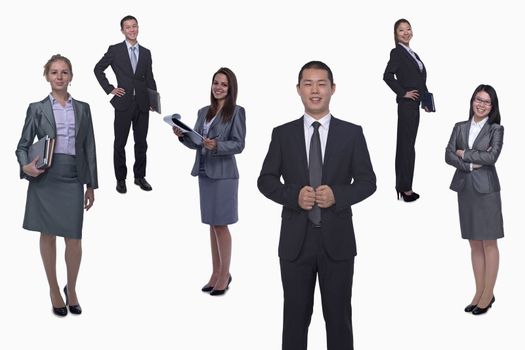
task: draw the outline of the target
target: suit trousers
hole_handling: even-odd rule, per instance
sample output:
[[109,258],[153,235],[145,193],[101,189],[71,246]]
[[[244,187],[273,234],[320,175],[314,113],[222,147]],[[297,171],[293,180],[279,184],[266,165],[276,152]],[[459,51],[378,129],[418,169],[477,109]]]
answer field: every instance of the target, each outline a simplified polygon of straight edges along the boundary
[[315,284],[318,275],[322,302],[323,314],[326,326],[328,350],[353,350],[353,344],[351,299],[354,265],[354,258],[337,261],[330,258],[323,247],[321,228],[317,228],[309,224],[301,252],[298,258],[294,261],[280,260],[282,281],[284,293],[284,309],[282,350],[307,350],[308,329],[313,311]]
[[133,168],[135,178],[143,178],[146,174],[146,153],[148,145],[146,140],[149,123],[149,111],[143,112],[139,107],[134,99],[127,110],[123,111],[115,110],[114,131],[115,138],[114,145],[114,165],[115,175],[117,180],[122,180],[126,179],[127,173],[125,148],[127,141],[131,125],[133,126],[135,162]]
[[412,190],[412,185],[414,173],[415,161],[415,144],[420,117],[419,102],[402,100],[398,104],[397,144],[396,149],[395,169],[396,173],[396,190],[404,192]]

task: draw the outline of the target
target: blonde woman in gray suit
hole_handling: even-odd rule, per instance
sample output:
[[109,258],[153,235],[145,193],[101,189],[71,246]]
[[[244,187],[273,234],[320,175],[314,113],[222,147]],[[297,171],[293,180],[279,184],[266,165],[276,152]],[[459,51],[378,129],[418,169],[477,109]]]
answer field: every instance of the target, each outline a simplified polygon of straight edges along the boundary
[[496,91],[489,85],[479,85],[475,90],[470,101],[470,112],[468,121],[456,123],[446,150],[445,161],[456,169],[450,188],[458,193],[459,214],[462,237],[469,240],[471,248],[471,257],[475,280],[476,290],[470,304],[466,306],[465,311],[477,315],[485,313],[495,301],[494,288],[499,266],[499,252],[496,240],[504,236],[501,200],[500,195],[500,186],[495,164],[500,154],[503,143],[504,128],[500,124],[501,119]]
[[[62,55],[53,55],[44,66],[44,75],[51,87],[51,93],[42,100],[29,105],[21,137],[16,150],[16,154],[20,167],[20,177],[29,180],[23,227],[28,230],[40,232],[40,251],[48,281],[53,312],[58,316],[67,316],[67,304],[71,313],[78,314],[82,312],[76,292],[76,282],[80,266],[82,250],[81,245],[83,217],[83,209],[88,210],[94,203],[94,189],[98,188],[95,142],[89,104],[72,98],[67,89],[73,77],[71,61]],[[30,160],[28,150],[36,137],[40,139],[47,135],[56,140],[51,167],[45,170],[37,168],[38,157]],[[65,237],[65,258],[67,270],[67,285],[63,288],[66,299],[64,303],[57,280],[56,269],[56,236]]]
[[202,135],[204,139],[201,144],[197,144],[183,134],[180,129],[173,127],[174,132],[185,146],[197,150],[194,164],[191,174],[198,177],[199,182],[201,217],[202,222],[210,226],[210,235],[212,258],[212,273],[210,279],[201,290],[213,296],[224,295],[232,279],[230,272],[231,250],[231,236],[228,226],[238,221],[238,182],[239,174],[236,163],[235,156],[243,151],[245,145],[246,125],[244,108],[236,104],[237,93],[238,89],[236,76],[229,68],[220,68],[213,76],[210,96],[211,105],[198,110],[198,116],[194,129]]

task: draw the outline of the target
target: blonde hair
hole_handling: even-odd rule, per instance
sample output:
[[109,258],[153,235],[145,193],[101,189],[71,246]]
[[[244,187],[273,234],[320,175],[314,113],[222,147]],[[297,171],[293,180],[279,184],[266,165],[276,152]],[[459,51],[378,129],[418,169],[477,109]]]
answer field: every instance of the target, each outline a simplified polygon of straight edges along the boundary
[[63,56],[59,54],[55,54],[50,58],[44,66],[44,71],[43,75],[46,76],[48,74],[52,64],[57,61],[61,61],[65,62],[69,69],[71,77],[73,76],[72,65],[70,60],[64,56]]

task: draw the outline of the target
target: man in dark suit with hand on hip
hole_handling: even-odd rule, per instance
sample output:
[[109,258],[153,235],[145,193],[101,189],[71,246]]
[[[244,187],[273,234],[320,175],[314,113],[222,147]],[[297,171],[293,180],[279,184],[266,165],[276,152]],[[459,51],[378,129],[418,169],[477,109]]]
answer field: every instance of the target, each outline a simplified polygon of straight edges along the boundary
[[356,247],[352,221],[351,206],[370,196],[376,190],[376,180],[361,127],[335,118],[330,114],[329,105],[335,86],[330,68],[322,62],[313,61],[304,65],[299,74],[297,89],[305,108],[305,114],[299,119],[280,126],[273,130],[271,142],[258,179],[259,190],[267,197],[283,206],[279,250],[282,283],[284,292],[283,350],[307,350],[308,329],[313,309],[315,284],[318,275],[327,334],[327,349],[332,350],[353,350],[353,339],[351,313],[351,298],[354,262]]
[[[156,85],[153,75],[151,53],[148,49],[138,44],[137,39],[139,29],[137,19],[129,15],[120,20],[121,31],[126,41],[110,46],[100,61],[95,65],[94,72],[99,83],[106,93],[115,95],[110,101],[115,109],[114,131],[115,135],[114,148],[114,166],[117,183],[116,189],[120,193],[126,193],[127,189],[125,180],[127,175],[125,148],[131,125],[133,125],[135,160],[133,169],[135,180],[135,184],[145,191],[150,191],[153,187],[145,180],[146,166],[147,136],[149,120],[150,103],[148,89],[156,90]],[[109,65],[114,72],[117,80],[117,87],[110,84],[104,72]]]

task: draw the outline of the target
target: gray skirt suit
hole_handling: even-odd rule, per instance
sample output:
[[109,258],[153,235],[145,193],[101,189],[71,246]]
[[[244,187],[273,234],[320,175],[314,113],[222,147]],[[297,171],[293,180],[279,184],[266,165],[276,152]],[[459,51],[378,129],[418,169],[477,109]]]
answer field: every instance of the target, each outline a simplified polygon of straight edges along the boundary
[[[245,147],[246,124],[245,109],[237,104],[231,119],[227,122],[223,122],[220,114],[215,118],[209,127],[208,138],[217,138],[217,148],[211,151],[204,149],[202,145],[194,142],[188,137],[178,138],[182,143],[188,147],[196,150],[195,161],[191,172],[192,176],[198,176],[199,184],[201,219],[203,223],[216,226],[233,224],[238,221],[238,184],[239,174],[234,155],[241,153]],[[206,106],[198,111],[198,118],[193,129],[202,134],[207,113],[210,106]]]
[[72,99],[72,103],[75,117],[75,155],[54,153],[51,167],[37,177],[32,177],[22,172],[22,167],[32,161],[28,156],[28,150],[36,137],[40,139],[48,134],[52,138],[56,138],[56,125],[50,98],[46,96],[44,100],[29,105],[21,137],[16,150],[16,154],[20,167],[20,177],[29,181],[23,227],[28,230],[64,237],[78,239],[82,239],[82,230],[84,203],[83,185],[94,189],[98,188],[95,142],[89,104]]
[[[471,149],[467,146],[471,121],[457,123],[454,128],[446,150],[445,162],[457,168],[449,188],[458,193],[458,200],[460,223],[462,238],[472,240],[494,240],[504,237],[502,210],[500,191],[500,185],[495,165],[502,149],[504,129],[502,125],[486,123],[475,140]],[[464,150],[463,158],[458,157],[455,153],[458,148]],[[481,165],[478,169],[470,170],[470,163]]]

